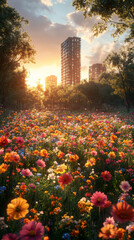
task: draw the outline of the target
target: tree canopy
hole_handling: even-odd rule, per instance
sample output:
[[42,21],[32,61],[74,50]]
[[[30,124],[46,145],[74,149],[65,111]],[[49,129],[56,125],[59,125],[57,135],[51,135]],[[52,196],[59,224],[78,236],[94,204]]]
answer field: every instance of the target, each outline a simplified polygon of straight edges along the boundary
[[[18,12],[13,8],[9,6],[6,0],[1,0],[0,3],[0,84],[2,85],[2,89],[0,89],[1,100],[0,98],[1,104],[5,104],[6,99],[8,94],[13,90],[16,85],[16,76],[18,81],[17,86],[21,88],[22,86],[26,85],[21,83],[22,78],[25,81],[24,77],[21,78],[21,76],[24,76],[24,64],[33,61],[33,57],[35,53],[35,51],[31,45],[30,41],[31,41],[29,36],[28,36],[27,32],[24,31],[23,25],[29,23],[24,18],[20,16]],[[20,79],[20,83],[19,85],[19,81]]]
[[89,16],[87,17],[99,16],[99,22],[95,24],[94,23],[93,29],[94,35],[98,35],[98,34],[103,32],[107,29],[109,25],[114,27],[115,29],[114,33],[112,34],[114,37],[122,34],[127,30],[129,30],[129,33],[127,39],[131,41],[134,37],[134,1],[132,0],[73,0],[73,7],[74,5],[77,10],[82,10],[84,14],[85,17]]
[[105,63],[107,67],[108,70],[109,68],[109,73],[105,73],[101,75],[100,81],[104,83],[109,83],[112,87],[114,89],[114,93],[118,95],[125,100],[126,106],[128,110],[132,102],[133,105],[133,102],[131,98],[132,95],[134,95],[134,48],[132,47],[128,47],[125,49],[124,47],[120,49],[119,53],[115,52],[113,52],[107,56],[106,60],[105,58]]

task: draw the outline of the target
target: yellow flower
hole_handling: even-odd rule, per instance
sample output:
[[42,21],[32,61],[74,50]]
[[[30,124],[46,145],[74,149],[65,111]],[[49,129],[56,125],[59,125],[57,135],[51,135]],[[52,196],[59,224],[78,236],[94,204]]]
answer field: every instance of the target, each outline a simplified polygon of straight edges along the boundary
[[17,220],[25,217],[28,212],[29,204],[26,202],[28,201],[20,197],[19,197],[17,198],[16,198],[10,201],[12,202],[8,204],[7,209],[7,215],[9,215],[11,219],[13,219]]
[[64,164],[62,164],[58,166],[57,167],[55,171],[57,174],[60,173],[62,173],[60,174],[64,173],[67,168],[68,167]]

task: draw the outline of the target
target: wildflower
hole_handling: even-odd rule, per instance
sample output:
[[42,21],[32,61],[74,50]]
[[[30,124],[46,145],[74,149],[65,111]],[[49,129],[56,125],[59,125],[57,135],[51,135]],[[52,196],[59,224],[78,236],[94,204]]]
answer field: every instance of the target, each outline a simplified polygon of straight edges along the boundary
[[128,181],[122,181],[120,185],[120,189],[121,188],[123,192],[128,192],[129,191],[131,187]]
[[29,170],[31,169],[22,169],[21,174],[24,176],[28,176],[28,177],[33,175],[31,171]]
[[7,137],[3,136],[1,136],[0,139],[0,145],[1,147],[5,147],[8,143],[8,141]]
[[108,157],[112,159],[115,159],[116,156],[114,152],[109,152]]
[[134,223],[132,223],[126,227],[126,231],[127,230],[129,234],[133,231],[134,231]]
[[62,236],[63,239],[70,240],[71,238],[70,234],[68,233],[64,233]]
[[31,189],[35,189],[36,188],[35,184],[32,183],[28,185]]
[[36,162],[36,163],[39,167],[43,168],[47,165],[45,163],[42,159],[38,159]]
[[82,197],[78,203],[78,207],[79,207],[81,212],[83,213],[87,213],[85,212],[90,213],[91,209],[92,211],[93,205],[89,200],[87,200],[84,196],[83,199]]
[[32,221],[30,222],[29,222],[23,226],[21,231],[20,232],[20,238],[23,240],[41,240],[43,236],[44,232],[44,228],[42,224],[39,222],[37,223],[36,221]]
[[111,214],[114,218],[116,220],[120,222],[120,223],[124,223],[129,221],[133,222],[131,221],[134,221],[134,208],[127,203],[128,202],[122,201],[124,202],[118,202],[118,203],[113,205],[112,208]]
[[63,158],[64,154],[64,153],[60,151],[60,153],[59,151],[57,155],[59,159]]
[[46,149],[42,149],[40,152],[40,156],[47,158],[49,157],[48,154],[47,150]]
[[3,163],[0,165],[0,174],[6,172],[8,167],[8,165]]
[[86,163],[85,162],[85,167],[89,167],[95,165],[96,161],[95,158],[91,157],[93,158],[88,159]]
[[101,177],[106,181],[110,181],[112,176],[109,171],[105,171],[101,173]]
[[106,226],[101,228],[101,232],[99,233],[99,237],[105,239],[111,239],[116,237],[117,232],[117,228],[112,224],[107,224]]
[[108,223],[109,224],[115,225],[115,222],[113,217],[110,217],[106,218],[104,223],[103,224],[105,227]]
[[60,164],[62,165],[58,165],[55,171],[57,174],[59,173],[63,174],[61,173],[64,173],[67,168],[68,167],[64,164]]
[[24,141],[23,137],[17,137],[16,140],[17,143],[21,145],[25,142]]
[[63,173],[62,175],[58,177],[58,182],[59,182],[61,187],[64,188],[64,185],[68,185],[73,179],[70,173]]
[[10,218],[17,220],[22,218],[25,217],[28,212],[29,205],[26,200],[20,197],[18,198],[16,198],[10,201],[12,202],[8,204],[7,209],[7,216],[8,214]]
[[116,238],[120,239],[118,240],[123,240],[124,238],[124,234],[126,231],[126,230],[122,228],[118,228],[120,229],[117,229],[117,233]]
[[69,162],[74,162],[78,160],[79,158],[77,154],[73,154],[75,155],[70,155],[69,159],[71,161]]
[[107,197],[104,193],[96,191],[92,196],[91,199],[91,203],[92,201],[93,205],[100,207],[103,207],[107,201]]
[[9,234],[5,234],[2,238],[1,240],[18,240],[19,238],[16,234],[8,233]]

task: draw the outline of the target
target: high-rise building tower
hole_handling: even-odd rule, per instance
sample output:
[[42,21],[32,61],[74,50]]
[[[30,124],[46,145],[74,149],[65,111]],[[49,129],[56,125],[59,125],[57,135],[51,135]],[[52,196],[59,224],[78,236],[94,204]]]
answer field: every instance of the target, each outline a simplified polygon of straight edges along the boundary
[[93,64],[93,65],[89,67],[89,81],[93,80],[92,81],[98,82],[99,78],[99,77],[102,73],[106,71],[106,67],[104,66],[100,63],[95,63],[97,64]]
[[61,83],[64,85],[73,85],[78,84],[80,83],[81,69],[81,56],[80,52],[81,46],[81,39],[78,37],[68,37],[61,45]]
[[46,76],[45,83],[45,90],[51,91],[51,90],[57,86],[57,77],[55,75],[51,75],[47,77]]

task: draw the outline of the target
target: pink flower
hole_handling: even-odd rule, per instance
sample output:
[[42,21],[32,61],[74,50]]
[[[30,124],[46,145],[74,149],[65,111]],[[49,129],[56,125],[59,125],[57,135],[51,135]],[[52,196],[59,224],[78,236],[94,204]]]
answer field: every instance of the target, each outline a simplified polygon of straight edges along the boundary
[[23,137],[17,137],[16,140],[17,143],[21,145],[25,142],[24,141]]
[[44,168],[46,165],[44,161],[40,159],[39,158],[36,162],[36,163],[39,167]]
[[1,240],[18,240],[19,238],[16,234],[8,233],[10,234],[5,234],[2,238]]
[[20,232],[20,238],[23,240],[42,240],[44,232],[44,228],[42,224],[39,222],[37,223],[36,221],[32,221],[28,223],[23,226],[21,231]]
[[1,156],[4,152],[4,149],[0,149],[0,154]]
[[93,150],[92,149],[91,153],[94,157],[95,156],[97,155],[97,151]]
[[123,192],[128,192],[131,188],[131,187],[128,181],[122,181],[120,185],[120,189],[121,188]]
[[24,176],[32,176],[33,175],[31,171],[28,169],[22,169],[21,174]]
[[30,185],[29,183],[29,187],[32,189],[35,189],[36,188],[35,184],[31,183]]
[[110,217],[106,218],[105,222],[103,224],[105,227],[107,224],[111,224],[115,225],[115,222],[113,217]]
[[92,196],[91,199],[91,203],[96,206],[100,207],[104,207],[105,203],[106,205],[107,200],[107,196],[103,193],[99,191],[100,192],[96,191]]

